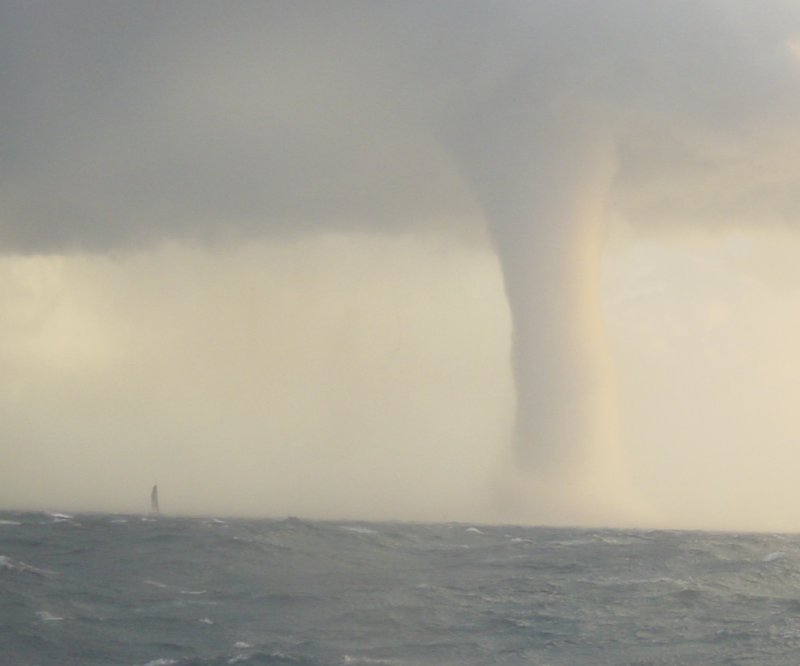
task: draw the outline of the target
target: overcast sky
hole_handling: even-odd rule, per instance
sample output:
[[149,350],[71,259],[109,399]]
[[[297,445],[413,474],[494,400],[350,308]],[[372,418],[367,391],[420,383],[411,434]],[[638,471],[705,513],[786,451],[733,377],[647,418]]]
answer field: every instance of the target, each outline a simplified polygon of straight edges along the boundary
[[[800,241],[800,7],[794,2],[598,2],[168,2],[5,2],[0,10],[0,438],[5,449],[0,501],[5,506],[136,511],[145,506],[150,483],[159,480],[165,510],[337,517],[534,520],[798,528],[800,496],[786,470],[798,466],[800,427],[792,408],[800,392],[793,340],[800,325]],[[573,495],[539,510],[518,505],[514,428],[541,406],[557,425],[598,405],[551,398],[559,385],[579,386],[604,356],[601,386],[615,441],[594,457],[560,443],[575,435],[547,427],[564,461],[535,460],[539,466],[572,464],[574,449],[594,478],[606,455],[618,456],[608,484],[625,488],[593,514]]]

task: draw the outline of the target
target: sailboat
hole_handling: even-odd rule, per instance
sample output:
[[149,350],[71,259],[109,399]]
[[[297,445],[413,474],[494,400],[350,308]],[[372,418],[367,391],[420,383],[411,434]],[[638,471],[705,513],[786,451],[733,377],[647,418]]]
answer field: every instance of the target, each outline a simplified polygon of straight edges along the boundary
[[152,487],[150,499],[151,499],[151,513],[156,515],[160,514],[159,502],[158,497],[158,489],[157,484]]

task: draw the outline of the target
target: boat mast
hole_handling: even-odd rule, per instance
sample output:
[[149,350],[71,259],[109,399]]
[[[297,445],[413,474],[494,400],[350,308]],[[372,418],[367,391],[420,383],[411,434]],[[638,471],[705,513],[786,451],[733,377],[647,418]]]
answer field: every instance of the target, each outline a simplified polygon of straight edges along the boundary
[[158,490],[157,484],[152,487],[151,496],[151,513],[156,514],[160,514],[160,511],[158,497]]

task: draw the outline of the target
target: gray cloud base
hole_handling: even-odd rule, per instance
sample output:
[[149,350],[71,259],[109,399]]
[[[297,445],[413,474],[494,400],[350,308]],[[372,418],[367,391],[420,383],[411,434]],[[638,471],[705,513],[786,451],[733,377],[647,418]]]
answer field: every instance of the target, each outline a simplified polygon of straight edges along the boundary
[[[798,65],[785,45],[800,26],[800,11],[794,3],[770,2],[767,7],[741,2],[651,3],[603,2],[471,3],[233,3],[223,7],[208,3],[6,3],[0,11],[0,94],[3,100],[0,237],[6,251],[57,251],[71,247],[101,249],[151,243],[163,238],[219,239],[230,235],[291,234],[332,226],[396,230],[435,215],[453,215],[463,209],[463,141],[505,122],[509,113],[529,115],[529,126],[553,100],[575,99],[598,110],[593,119],[613,127],[619,152],[616,205],[641,219],[673,202],[674,219],[714,213],[714,203],[696,193],[690,206],[669,190],[684,187],[678,175],[689,166],[697,183],[735,158],[682,139],[711,136],[726,146],[755,141],[759,128],[789,125],[798,111]],[[796,218],[797,198],[791,177],[750,186],[746,201],[769,198],[770,204],[749,205],[756,211],[778,206],[781,219]],[[493,146],[492,160],[513,162],[523,136],[505,153]],[[720,207],[740,205],[743,195]]]

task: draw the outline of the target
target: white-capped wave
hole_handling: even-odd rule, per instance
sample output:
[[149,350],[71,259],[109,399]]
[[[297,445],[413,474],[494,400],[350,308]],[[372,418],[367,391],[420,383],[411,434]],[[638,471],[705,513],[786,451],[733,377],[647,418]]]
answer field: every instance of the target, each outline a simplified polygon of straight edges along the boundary
[[168,586],[164,583],[158,581],[147,579],[146,579],[141,582],[144,584],[149,585],[160,588],[167,588]]
[[642,540],[637,538],[626,536],[601,536],[600,539],[601,542],[608,545],[621,546],[631,545]]
[[48,611],[44,610],[39,610],[41,611],[36,611],[36,614],[39,619],[44,622],[62,621],[64,618],[53,614]]
[[207,594],[207,590],[183,590],[183,589],[179,591],[180,594],[189,595],[200,595]]
[[46,512],[47,515],[53,518],[54,522],[70,521],[74,520],[74,516],[67,514],[56,512]]
[[237,641],[234,645],[235,648],[240,649],[246,649],[254,647],[251,644],[244,641]]
[[179,663],[177,659],[163,658],[159,658],[146,663],[142,666],[171,666]]
[[476,527],[469,527],[465,529],[465,532],[478,534],[482,535],[484,534],[481,530]]
[[200,618],[198,621],[203,624],[212,625],[216,623],[208,617],[203,617],[205,618]]
[[22,523],[18,521],[10,520],[0,519],[0,525],[4,525],[13,526],[21,525]]
[[783,559],[786,557],[786,553],[782,551],[775,551],[777,552],[772,552],[763,557],[762,561],[767,563]]
[[361,526],[342,526],[341,529],[356,533],[365,534],[377,534],[376,530]]
[[0,569],[5,569],[17,571],[33,573],[43,575],[50,575],[55,572],[48,570],[36,567],[23,562],[9,557],[5,555],[0,555]]

